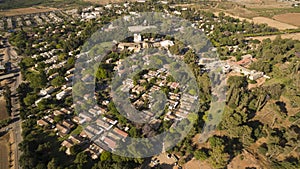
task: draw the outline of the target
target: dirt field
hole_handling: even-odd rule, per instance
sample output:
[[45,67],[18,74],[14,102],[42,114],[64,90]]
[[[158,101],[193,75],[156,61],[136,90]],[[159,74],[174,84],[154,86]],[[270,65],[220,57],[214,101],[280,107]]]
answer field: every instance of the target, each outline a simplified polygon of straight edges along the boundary
[[0,167],[1,169],[5,169],[9,168],[9,134],[7,134],[1,137],[0,138]]
[[273,27],[280,29],[278,30],[293,29],[297,29],[298,27],[285,23],[274,20],[269,18],[263,17],[254,17],[253,20],[254,23],[256,23],[260,24],[265,23],[270,26]]
[[2,11],[0,11],[0,15],[4,16],[8,16],[25,15],[27,14],[38,13],[51,11],[58,10],[55,8],[39,7],[30,7],[28,8],[24,8],[14,9]]
[[239,155],[232,159],[232,161],[227,166],[228,169],[240,169],[248,167],[258,168],[262,168],[262,167],[257,159],[255,159],[255,157],[249,153],[245,151],[240,155]]
[[182,168],[185,169],[212,169],[212,167],[210,167],[210,165],[206,162],[202,162],[198,160],[194,159],[190,161],[185,164],[184,164]]
[[7,119],[8,117],[8,115],[6,109],[6,102],[3,96],[1,97],[0,98],[0,121],[3,120]]
[[285,14],[275,15],[273,18],[278,21],[286,23],[297,26],[300,26],[300,13],[287,13]]

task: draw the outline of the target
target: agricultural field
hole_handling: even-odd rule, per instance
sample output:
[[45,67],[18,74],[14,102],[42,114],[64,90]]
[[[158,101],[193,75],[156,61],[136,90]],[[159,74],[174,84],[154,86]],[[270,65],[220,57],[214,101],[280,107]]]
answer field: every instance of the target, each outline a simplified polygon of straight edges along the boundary
[[40,13],[45,12],[58,10],[55,8],[39,7],[29,7],[27,8],[12,9],[1,11],[0,10],[0,15],[5,16],[10,16],[23,15],[35,13]]
[[297,26],[300,26],[300,13],[285,13],[287,14],[283,14],[275,15],[273,18],[278,21],[286,23]]
[[269,26],[274,27],[280,30],[291,29],[296,29],[299,27],[295,26],[282,22],[278,21],[265,17],[255,17],[252,19],[254,23],[260,24],[264,23],[268,25]]

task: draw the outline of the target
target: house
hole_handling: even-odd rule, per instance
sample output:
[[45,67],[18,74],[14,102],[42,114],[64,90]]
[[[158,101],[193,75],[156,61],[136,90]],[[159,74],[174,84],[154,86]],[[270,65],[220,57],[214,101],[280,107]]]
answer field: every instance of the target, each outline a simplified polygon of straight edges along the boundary
[[173,82],[169,84],[170,88],[173,89],[177,89],[179,87],[179,83],[175,82]]
[[113,129],[113,131],[124,139],[124,137],[125,139],[128,135],[129,134],[121,130],[116,127]]
[[225,74],[230,72],[231,70],[231,66],[230,65],[226,65],[222,67],[222,72]]
[[37,125],[42,126],[47,126],[51,124],[46,120],[42,119],[41,119],[37,121]]
[[175,45],[174,44],[174,42],[169,40],[164,40],[160,42],[161,47],[163,47],[167,49],[171,46]]
[[96,159],[100,157],[99,156],[103,151],[103,149],[101,147],[94,143],[92,143],[86,151],[90,153],[92,158],[92,159]]
[[48,94],[52,94],[54,92],[55,88],[52,86],[49,87],[40,91],[39,96],[44,96]]
[[55,131],[59,131],[59,133],[66,134],[68,134],[70,132],[70,128],[68,128],[60,124],[56,124],[56,126]]
[[138,109],[143,107],[144,105],[144,101],[143,101],[139,99],[140,100],[135,101],[133,104],[137,109],[138,107]]
[[72,122],[67,120],[63,120],[62,125],[63,125],[69,129],[71,129],[75,126],[73,122],[72,124]]
[[76,116],[72,118],[72,121],[76,123],[77,124],[79,124],[80,120],[81,119],[77,116]]
[[143,86],[137,85],[133,88],[132,88],[131,92],[132,90],[132,92],[137,94],[138,95],[139,95],[146,90],[145,89]]
[[70,110],[66,108],[62,108],[61,110],[60,108],[60,111],[66,114],[71,114],[73,112],[71,111]]
[[73,143],[78,144],[82,143],[83,141],[84,140],[80,137],[75,135],[71,135],[71,137],[70,135],[68,139],[72,141]]
[[86,134],[89,138],[92,138],[101,134],[104,130],[100,127],[96,125],[91,124],[93,125],[88,125],[84,130]]
[[115,149],[117,145],[115,141],[107,137],[105,137],[103,141],[105,142],[103,143],[106,143],[109,147],[110,148],[113,150]]
[[103,120],[104,119],[99,118],[96,120],[96,124],[102,128],[106,130],[110,130],[112,127],[112,125],[111,125]]
[[256,80],[264,76],[264,73],[262,72],[258,72],[254,70],[252,70],[249,76],[249,79],[252,80]]
[[253,58],[251,54],[247,54],[247,55],[242,56],[242,60],[241,60],[235,63],[241,66],[245,67],[251,64],[251,63],[256,61],[258,59]]
[[54,116],[65,115],[65,113],[59,110],[56,110],[53,112]]
[[119,122],[117,120],[113,120],[109,118],[105,117],[103,117],[103,121],[104,120],[109,123],[113,125],[115,125]]
[[79,113],[79,117],[80,121],[79,119],[79,124],[82,124],[86,122],[90,122],[92,120],[93,116],[92,114],[86,112],[84,113]]

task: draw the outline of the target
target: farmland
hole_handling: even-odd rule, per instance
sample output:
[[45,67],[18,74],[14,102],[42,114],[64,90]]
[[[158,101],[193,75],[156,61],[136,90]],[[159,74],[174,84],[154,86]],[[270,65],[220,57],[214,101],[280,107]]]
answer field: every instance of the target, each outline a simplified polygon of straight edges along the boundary
[[276,15],[273,17],[275,20],[286,23],[297,26],[300,26],[300,22],[299,17],[300,19],[300,13],[285,13],[287,14],[282,14]]
[[297,29],[297,26],[295,26],[282,22],[278,21],[265,17],[254,17],[253,20],[254,23],[256,23],[260,24],[265,23],[270,26],[273,27],[274,27],[280,30],[291,29]]
[[55,8],[39,7],[29,7],[27,8],[13,9],[2,11],[0,11],[0,15],[6,16],[10,16],[23,15],[35,13],[39,13],[51,11],[58,10]]

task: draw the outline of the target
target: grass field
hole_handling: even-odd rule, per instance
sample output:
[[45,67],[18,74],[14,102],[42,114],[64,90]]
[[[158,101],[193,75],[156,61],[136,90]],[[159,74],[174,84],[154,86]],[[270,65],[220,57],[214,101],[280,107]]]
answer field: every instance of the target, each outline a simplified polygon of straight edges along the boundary
[[0,98],[0,121],[3,120],[7,119],[8,117],[8,115],[6,109],[6,102],[3,96],[1,97]]
[[1,169],[5,169],[9,168],[9,134],[7,134],[1,137],[0,138],[0,167]]

